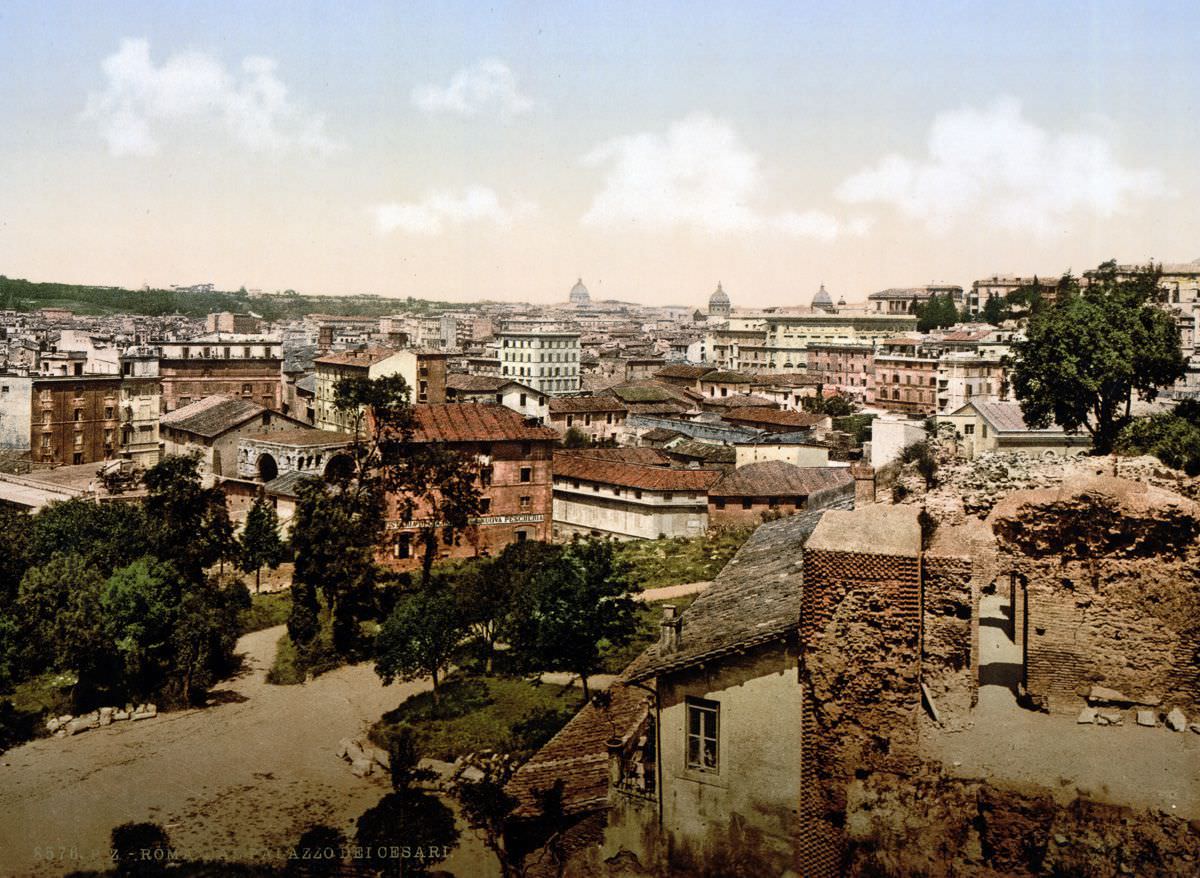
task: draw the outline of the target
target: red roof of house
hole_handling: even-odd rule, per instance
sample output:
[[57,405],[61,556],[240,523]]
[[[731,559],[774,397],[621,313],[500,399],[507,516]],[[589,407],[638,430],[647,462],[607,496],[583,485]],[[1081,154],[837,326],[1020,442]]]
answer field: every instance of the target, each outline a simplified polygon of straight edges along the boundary
[[719,470],[687,469],[672,469],[660,466],[635,464],[564,453],[555,455],[553,463],[553,476],[582,480],[638,489],[662,491],[704,491],[722,476]]
[[807,496],[816,492],[853,483],[855,479],[846,467],[799,467],[783,461],[765,461],[749,464],[727,473],[708,490],[711,496]]
[[724,420],[748,423],[768,424],[774,426],[783,426],[798,429],[805,429],[828,421],[828,415],[797,411],[785,411],[755,406],[756,407],[735,408],[723,415]]
[[581,397],[552,397],[549,401],[549,407],[551,414],[606,412],[627,411],[626,404],[614,396],[608,395],[601,396]]
[[382,361],[395,354],[395,350],[384,348],[369,348],[358,350],[351,350],[327,354],[316,359],[314,363],[329,365],[344,365],[368,367]]
[[444,404],[420,404],[413,407],[416,426],[413,435],[414,442],[484,442],[514,440],[531,441],[552,441],[558,439],[558,432],[504,406],[490,403],[448,403]]

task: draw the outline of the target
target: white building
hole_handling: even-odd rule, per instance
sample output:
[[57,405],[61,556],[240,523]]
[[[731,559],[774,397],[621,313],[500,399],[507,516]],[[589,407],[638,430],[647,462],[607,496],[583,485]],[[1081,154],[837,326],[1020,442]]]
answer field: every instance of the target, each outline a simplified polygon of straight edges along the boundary
[[507,325],[499,334],[500,376],[525,384],[537,391],[551,396],[579,392],[581,388],[580,377],[580,337],[578,332],[553,329],[543,329],[536,326]]

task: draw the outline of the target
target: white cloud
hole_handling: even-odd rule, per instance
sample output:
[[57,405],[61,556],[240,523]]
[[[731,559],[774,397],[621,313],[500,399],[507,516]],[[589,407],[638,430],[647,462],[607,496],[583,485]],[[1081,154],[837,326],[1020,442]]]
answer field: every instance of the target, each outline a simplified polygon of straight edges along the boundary
[[276,151],[299,150],[325,156],[340,146],[325,132],[323,117],[308,113],[289,98],[286,85],[279,79],[273,59],[251,56],[242,61],[239,72],[231,73],[215,57],[195,51],[173,55],[156,67],[150,56],[149,42],[141,39],[125,39],[117,52],[104,59],[102,66],[106,82],[103,90],[89,94],[84,117],[95,122],[113,155],[147,156],[157,154],[171,125],[187,121],[224,128],[230,136],[253,151]]
[[422,200],[416,202],[380,204],[373,209],[378,230],[382,235],[398,230],[409,234],[422,235],[438,235],[449,226],[458,226],[470,223],[490,224],[500,228],[509,228],[515,223],[536,213],[537,207],[533,202],[517,200],[508,205],[502,204],[496,192],[489,187],[475,186],[460,191],[438,190],[429,192]]
[[520,91],[515,75],[505,62],[495,59],[484,59],[474,66],[457,72],[446,87],[425,83],[412,89],[412,100],[415,106],[427,113],[447,112],[465,116],[472,116],[492,106],[503,115],[517,115],[529,112],[534,106],[534,101]]
[[585,166],[607,168],[604,187],[595,197],[582,219],[585,224],[605,228],[634,227],[650,231],[663,231],[678,227],[689,227],[714,234],[771,231],[785,235],[830,241],[844,234],[864,235],[869,225],[860,219],[846,223],[821,210],[770,212],[762,206],[768,191],[758,156],[747,147],[728,123],[704,114],[695,114],[672,124],[665,135],[650,132],[614,138],[594,148],[581,159]]
[[935,118],[928,137],[928,154],[918,161],[893,153],[845,180],[836,191],[839,198],[850,204],[884,203],[940,234],[966,221],[1010,231],[1026,231],[1041,237],[1061,230],[1071,217],[1082,214],[1106,219],[1125,211],[1134,201],[1167,195],[1162,175],[1154,169],[1128,168],[1119,162],[1109,141],[1098,131],[1049,132],[1026,119],[1017,100],[1004,97],[985,109],[967,108],[944,112]]

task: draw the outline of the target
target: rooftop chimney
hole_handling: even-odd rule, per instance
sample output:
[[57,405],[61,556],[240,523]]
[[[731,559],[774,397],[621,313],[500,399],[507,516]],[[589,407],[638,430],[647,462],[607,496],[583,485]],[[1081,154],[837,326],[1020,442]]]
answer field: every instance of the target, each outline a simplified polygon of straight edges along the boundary
[[676,605],[666,604],[663,608],[663,615],[661,623],[661,634],[660,647],[662,652],[667,653],[674,652],[679,648],[682,619],[676,614]]

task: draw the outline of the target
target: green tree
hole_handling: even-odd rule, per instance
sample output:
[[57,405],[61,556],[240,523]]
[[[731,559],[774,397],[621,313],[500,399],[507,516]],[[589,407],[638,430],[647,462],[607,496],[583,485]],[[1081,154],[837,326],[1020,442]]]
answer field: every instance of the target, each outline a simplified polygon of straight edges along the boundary
[[566,449],[578,449],[587,447],[591,444],[587,435],[583,431],[576,427],[572,426],[565,433],[562,440],[562,447]]
[[1152,454],[1168,466],[1185,471],[1190,476],[1200,475],[1200,424],[1178,414],[1178,407],[1175,412],[1156,414],[1150,417],[1133,420],[1122,429],[1114,445],[1114,450],[1123,454]]
[[396,679],[409,680],[424,676],[432,677],[434,704],[440,703],[440,686],[453,654],[468,630],[467,620],[446,576],[435,574],[429,583],[418,591],[401,599],[383,624],[376,638],[376,672],[387,686]]
[[1013,373],[1013,389],[1029,425],[1043,428],[1054,422],[1071,434],[1085,429],[1091,436],[1094,448],[1103,454],[1111,450],[1120,431],[1130,420],[1134,395],[1147,402],[1185,373],[1178,332],[1171,314],[1159,306],[1163,299],[1157,270],[1149,266],[1126,278],[1119,277],[1115,262],[1101,264],[1083,290],[1071,277],[1064,278],[1056,303],[1031,317],[1026,340],[1015,345],[1017,360]]
[[921,332],[929,332],[935,329],[951,326],[957,321],[959,316],[957,308],[954,304],[952,295],[946,294],[945,296],[934,294],[924,303],[917,303],[914,298],[914,305],[911,310],[918,318],[917,329]]
[[239,566],[244,573],[255,572],[255,593],[260,591],[262,566],[267,566],[275,570],[286,557],[284,544],[279,535],[279,520],[275,509],[267,499],[265,494],[261,489],[257,494],[248,514],[239,543]]
[[32,517],[27,558],[28,562],[48,560],[57,553],[70,553],[82,557],[88,566],[94,567],[104,577],[155,550],[155,528],[140,503],[95,503],[82,500],[69,500],[50,504]]
[[607,647],[625,645],[637,630],[635,603],[630,595],[629,570],[619,559],[611,542],[596,539],[574,541],[554,560],[541,566],[531,577],[527,588],[519,595],[517,608],[513,614],[513,645],[529,667],[547,670],[564,670],[579,675],[585,700],[591,697],[587,679],[601,669],[601,653]]
[[167,456],[143,474],[143,482],[147,489],[145,508],[155,544],[154,556],[164,559],[170,559],[178,571],[193,581],[201,581],[204,570],[220,561],[234,557],[235,543],[223,492],[217,487],[204,488],[199,469],[199,457],[193,456]]
[[343,658],[354,654],[360,646],[360,622],[372,614],[378,570],[373,557],[382,531],[383,509],[381,489],[377,481],[329,485],[310,479],[299,487],[292,527],[292,544],[295,561],[292,588],[292,608],[287,627],[293,642],[302,649],[313,643],[321,629],[319,595],[323,600],[330,621],[334,648]]
[[984,321],[992,325],[999,325],[1010,317],[1010,311],[1004,299],[996,294],[988,297],[982,310],[982,314]]
[[78,555],[56,555],[45,563],[29,568],[21,582],[16,606],[25,652],[25,666],[34,674],[52,670],[70,672],[76,675],[73,699],[78,707],[85,705],[104,684],[112,670],[112,651],[103,628],[101,602],[105,581],[96,569]]

